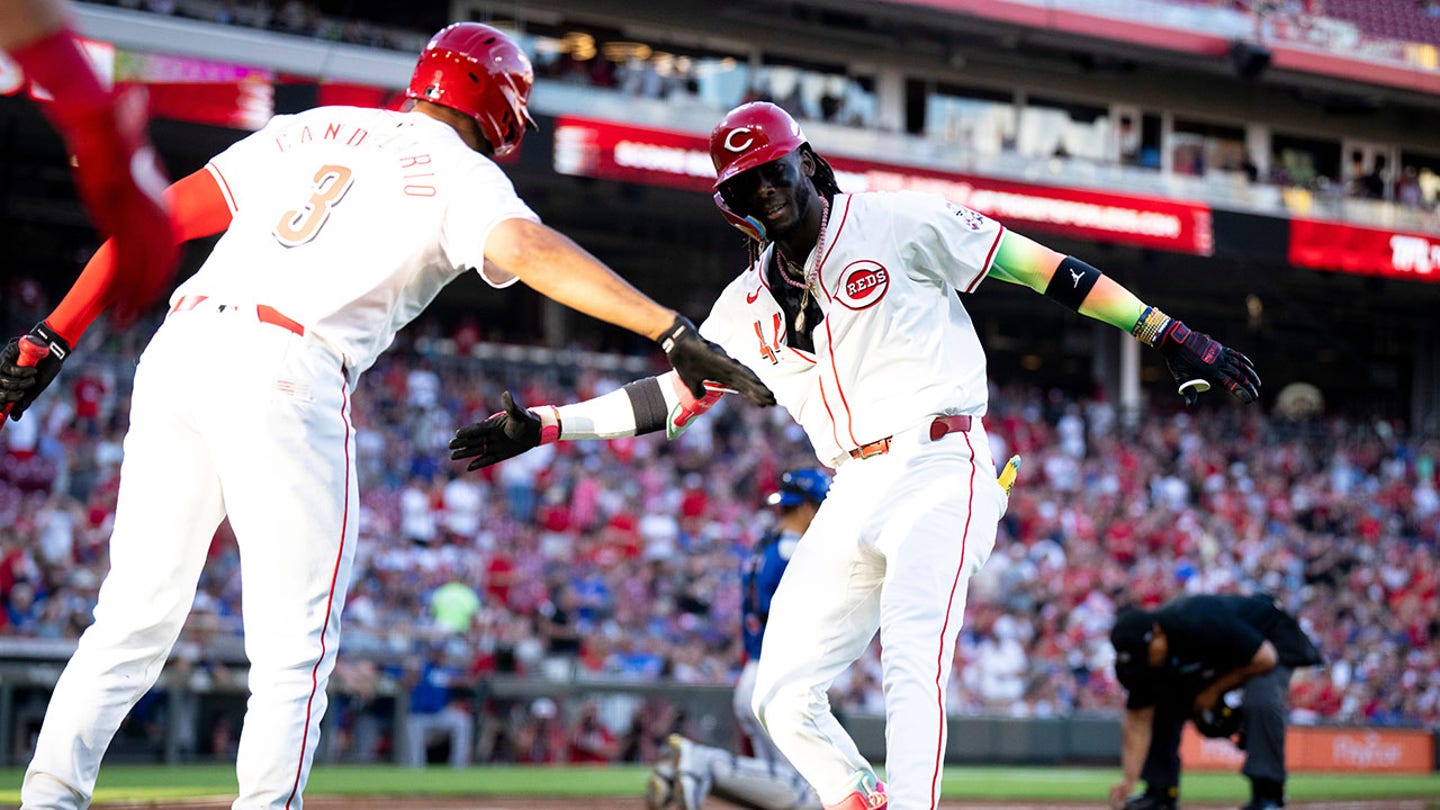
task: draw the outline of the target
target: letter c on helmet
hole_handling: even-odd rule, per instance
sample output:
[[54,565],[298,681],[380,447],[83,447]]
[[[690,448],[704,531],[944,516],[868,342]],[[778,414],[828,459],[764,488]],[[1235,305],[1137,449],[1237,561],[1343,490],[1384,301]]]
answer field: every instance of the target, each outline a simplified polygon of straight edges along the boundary
[[[750,147],[754,142],[754,138],[751,127],[742,127],[733,130],[727,134],[723,144],[726,149],[732,152],[739,153]],[[735,137],[742,134],[748,136],[742,143],[735,143]]]

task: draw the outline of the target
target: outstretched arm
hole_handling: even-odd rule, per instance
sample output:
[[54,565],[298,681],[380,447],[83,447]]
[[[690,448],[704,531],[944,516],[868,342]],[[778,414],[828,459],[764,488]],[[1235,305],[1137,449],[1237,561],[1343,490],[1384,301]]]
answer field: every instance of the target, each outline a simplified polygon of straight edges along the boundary
[[[90,259],[71,289],[45,322],[59,335],[73,345],[99,314],[107,308],[123,278],[117,275],[113,240],[107,240]],[[215,234],[228,228],[232,215],[212,174],[202,169],[172,184],[165,192],[165,199],[170,212],[172,228],[179,243]]]
[[645,336],[659,343],[690,391],[698,398],[704,395],[703,381],[712,381],[736,391],[757,405],[773,406],[775,398],[753,372],[724,352],[720,347],[700,337],[693,324],[679,314],[654,302],[569,238],[545,225],[519,218],[503,220],[492,229],[485,244],[485,259],[549,298],[591,316]]
[[1257,399],[1260,380],[1249,358],[1148,305],[1119,283],[1102,274],[1098,269],[1072,256],[1063,255],[1007,229],[989,274],[999,280],[1026,286],[1087,317],[1093,318],[1127,331],[1138,340],[1161,351],[1186,403],[1193,405],[1199,394],[1217,385],[1247,404]]
[[[17,421],[55,377],[71,349],[98,315],[118,301],[123,304],[139,300],[149,300],[149,294],[137,298],[129,287],[136,282],[117,260],[114,240],[107,240],[95,253],[56,309],[22,338],[13,338],[0,352],[0,408],[0,421],[7,415]],[[202,169],[172,185],[164,192],[172,230],[177,240],[183,241],[216,233],[228,227],[231,214],[212,176]],[[158,275],[149,278],[150,282],[169,282],[170,268],[157,268]]]
[[1141,776],[1142,769],[1151,743],[1154,712],[1154,706],[1140,709],[1126,709],[1122,720],[1121,781],[1112,786],[1109,797],[1111,807],[1117,810],[1125,804],[1126,798],[1134,789]]
[[632,382],[615,391],[582,402],[560,406],[545,405],[527,408],[518,405],[508,390],[502,396],[504,410],[476,423],[460,428],[450,444],[452,460],[473,459],[466,469],[472,471],[521,454],[534,447],[562,440],[589,439],[607,439],[645,434],[664,429],[671,440],[684,432],[693,419],[711,408],[725,391],[710,385],[704,397],[696,399],[674,371]]

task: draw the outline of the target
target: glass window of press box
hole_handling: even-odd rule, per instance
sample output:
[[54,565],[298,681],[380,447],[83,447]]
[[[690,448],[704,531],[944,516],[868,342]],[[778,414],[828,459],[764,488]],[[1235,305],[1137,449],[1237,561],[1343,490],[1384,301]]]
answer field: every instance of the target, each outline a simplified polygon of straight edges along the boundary
[[1168,147],[1173,174],[1203,176],[1208,173],[1223,172],[1243,173],[1253,164],[1247,153],[1243,127],[1190,120],[1175,119]]
[[1403,149],[1400,154],[1400,169],[1395,181],[1395,201],[1405,207],[1435,210],[1440,196],[1440,154],[1426,154]]
[[[613,89],[630,96],[660,100],[694,100],[722,112],[747,101],[764,100],[779,104],[797,117],[856,127],[871,127],[877,119],[873,77],[848,75],[843,67],[792,63],[764,57],[753,63],[746,55],[706,51],[625,37],[621,32],[589,27],[528,23],[514,36],[533,61],[538,78]],[[515,31],[514,22],[490,19],[486,22]]]
[[1274,132],[1271,137],[1271,157],[1267,182],[1278,186],[1308,189],[1312,191],[1328,191],[1337,188],[1342,174],[1341,159],[1341,145],[1338,141]]
[[750,81],[742,96],[732,103],[756,100],[772,101],[798,117],[846,126],[869,127],[876,123],[876,103],[873,78],[847,75],[843,68],[787,63],[766,58],[749,73]]
[[977,154],[997,154],[1014,151],[1017,141],[1018,122],[1014,93],[939,83],[913,83],[909,90],[913,117],[914,100],[922,99],[920,122],[912,121],[909,130]]
[[1026,98],[1020,109],[1017,145],[1017,152],[1022,156],[1035,158],[1070,157],[1099,162],[1109,160],[1113,132],[1109,115],[1105,108],[1039,97]]

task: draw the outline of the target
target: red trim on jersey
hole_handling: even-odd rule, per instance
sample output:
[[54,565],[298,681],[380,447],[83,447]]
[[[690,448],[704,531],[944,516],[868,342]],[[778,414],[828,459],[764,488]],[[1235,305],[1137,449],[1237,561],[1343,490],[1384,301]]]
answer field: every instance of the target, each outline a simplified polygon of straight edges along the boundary
[[847,418],[847,431],[854,446],[858,447],[862,444],[855,436],[853,432],[853,413],[848,405],[848,401],[841,386],[835,359],[835,344],[832,331],[830,327],[830,321],[827,317],[824,322],[829,340],[830,349],[829,353],[830,363],[835,379],[837,390],[842,405],[845,409]]
[[231,212],[237,211],[238,207],[235,202],[233,193],[230,188],[220,169],[212,162],[206,164],[205,169],[213,176],[217,183],[222,189],[227,206]]
[[291,793],[287,799],[285,807],[289,808],[299,792],[301,777],[304,770],[304,760],[308,739],[308,733],[314,697],[318,689],[318,669],[327,653],[326,636],[333,606],[339,570],[343,558],[348,520],[350,467],[351,466],[349,444],[351,428],[348,416],[348,384],[342,378],[342,397],[341,420],[345,424],[344,449],[346,467],[344,504],[342,510],[342,521],[339,546],[334,563],[320,640],[320,655],[312,669],[312,690],[306,704],[305,722],[296,774]]
[[[846,195],[845,206],[840,222],[833,236],[827,237],[829,243],[824,256],[820,257],[816,272],[817,285],[826,295],[828,301],[833,301],[834,297],[825,287],[822,273],[824,264],[833,252],[839,240],[840,235],[848,218],[848,213],[852,199],[852,195]],[[837,291],[838,289],[838,276],[837,278]]]
[[844,450],[844,447],[836,430],[837,422],[831,409],[824,390],[823,377],[819,377],[818,381],[822,402],[831,421],[832,425],[832,435],[837,446]]
[[981,280],[986,277],[993,263],[994,258],[1005,233],[1005,228],[1000,226],[996,237],[988,253],[984,263],[980,271],[968,287],[963,291],[968,294],[978,287]]
[[973,515],[973,504],[976,469],[974,448],[969,433],[965,431],[964,436],[970,452],[971,471],[966,520],[962,534],[961,555],[950,593],[937,654],[937,666],[935,682],[939,715],[939,724],[937,730],[937,746],[934,770],[932,776],[931,808],[936,807],[938,786],[942,766],[945,731],[945,722],[944,689],[941,678],[944,663],[943,658],[949,633],[948,628],[955,593],[964,570],[969,528]]
[[792,346],[786,345],[788,346],[784,347],[788,349],[803,360],[812,364],[817,364],[817,358],[810,356],[801,350],[797,349]]
[[772,291],[768,283],[764,269],[764,255],[758,258],[754,269],[759,279],[761,286],[768,291]]
[[[94,254],[60,303],[45,321],[74,347],[93,321],[113,302],[116,292],[113,288],[117,283],[113,240],[107,240]],[[218,186],[207,172],[200,170],[171,185],[164,193],[175,238],[181,242],[219,232],[228,227],[231,217]],[[168,274],[164,279],[154,278],[157,284],[170,282]]]

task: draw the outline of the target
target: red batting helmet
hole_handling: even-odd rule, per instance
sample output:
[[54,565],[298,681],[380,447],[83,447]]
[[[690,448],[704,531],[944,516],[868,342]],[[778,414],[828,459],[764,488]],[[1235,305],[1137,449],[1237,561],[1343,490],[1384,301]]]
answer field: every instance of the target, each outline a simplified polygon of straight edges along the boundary
[[475,120],[497,156],[508,154],[518,146],[526,129],[537,129],[527,110],[528,100],[533,83],[533,68],[526,54],[500,30],[478,23],[463,22],[450,25],[436,34],[421,52],[406,94],[407,98],[425,100],[464,112]]
[[731,224],[753,240],[764,241],[768,238],[764,224],[755,217],[741,214],[729,205],[720,186],[743,172],[785,156],[807,141],[798,123],[783,109],[769,102],[751,102],[732,109],[712,131],[710,138],[710,154],[717,173],[714,201]]
[[752,102],[737,107],[730,111],[713,130],[710,137],[710,154],[717,173],[716,188],[735,176],[749,169],[785,156],[807,141],[798,123],[780,107],[768,102]]

